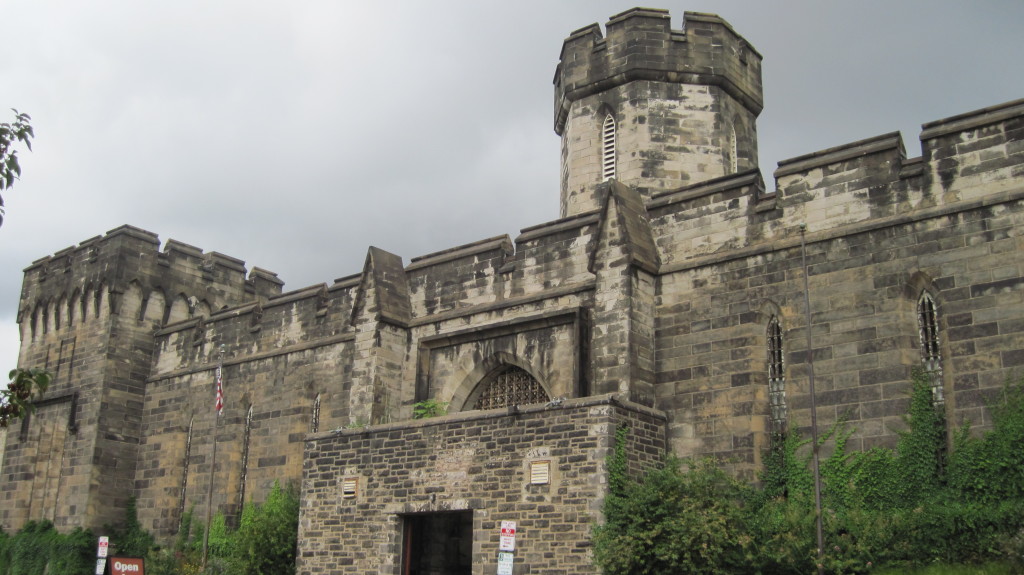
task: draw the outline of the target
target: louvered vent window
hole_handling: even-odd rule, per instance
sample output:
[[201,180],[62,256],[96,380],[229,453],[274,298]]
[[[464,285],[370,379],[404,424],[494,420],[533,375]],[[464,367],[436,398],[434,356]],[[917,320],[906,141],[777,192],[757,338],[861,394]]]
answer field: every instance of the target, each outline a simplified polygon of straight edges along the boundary
[[550,483],[550,460],[531,461],[530,468],[530,483],[536,485],[541,485]]
[[607,114],[603,123],[602,130],[602,179],[607,180],[616,177],[616,128],[615,121],[611,114]]
[[738,151],[735,127],[730,128],[729,141],[729,173],[733,174],[738,171]]
[[351,499],[356,497],[358,493],[358,478],[344,478],[342,485],[342,497],[345,499]]
[[933,402],[937,405],[943,403],[944,399],[942,384],[942,372],[938,322],[936,305],[931,295],[926,291],[921,294],[918,304],[918,316],[923,366],[930,378],[932,389]]
[[787,409],[785,395],[785,383],[783,359],[783,346],[781,326],[776,316],[772,316],[767,327],[769,399],[771,423],[774,431],[784,431],[787,417]]
[[525,370],[514,366],[506,369],[496,376],[479,395],[474,405],[474,409],[494,409],[507,407],[515,405],[524,405],[548,402],[549,398],[547,394],[536,380]]

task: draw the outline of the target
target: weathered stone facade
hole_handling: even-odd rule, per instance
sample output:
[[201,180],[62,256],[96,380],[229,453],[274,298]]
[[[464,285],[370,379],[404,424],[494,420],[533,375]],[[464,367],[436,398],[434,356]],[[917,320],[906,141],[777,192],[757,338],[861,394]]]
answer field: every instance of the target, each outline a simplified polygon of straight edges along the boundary
[[[617,401],[612,395],[568,400],[557,406],[538,405],[509,410],[476,411],[444,417],[310,435],[306,456],[300,537],[304,541],[301,562],[303,572],[364,572],[371,562],[382,573],[400,572],[403,541],[403,521],[412,516],[468,511],[472,516],[471,563],[475,572],[495,572],[501,520],[517,522],[517,559],[537,573],[593,573],[587,538],[607,486],[603,468],[617,428],[623,424],[631,429],[629,448],[638,467],[656,463],[666,451],[664,415],[655,410]],[[543,466],[546,482],[530,481],[532,465]],[[342,486],[354,486],[354,496],[346,497]]]
[[[32,263],[26,270],[20,313],[22,365],[46,366],[56,377],[35,415],[7,435],[0,485],[0,521],[7,530],[44,517],[65,528],[114,522],[133,493],[144,525],[163,537],[173,534],[184,510],[205,507],[212,474],[215,507],[233,516],[243,500],[261,500],[275,480],[302,480],[300,573],[409,572],[413,569],[494,572],[499,521],[515,520],[521,529],[515,552],[517,572],[590,572],[588,535],[607,487],[606,457],[618,425],[629,424],[628,455],[635,472],[670,450],[682,456],[718,455],[740,475],[752,477],[775,428],[803,429],[809,424],[803,258],[806,252],[819,421],[850,420],[856,447],[895,444],[912,368],[928,368],[948,420],[984,429],[990,424],[985,403],[1024,362],[1024,100],[925,124],[920,158],[907,159],[898,134],[888,134],[783,161],[774,173],[775,190],[766,190],[756,163],[756,118],[761,108],[760,54],[716,15],[687,13],[683,30],[672,30],[664,10],[635,9],[611,18],[605,39],[595,24],[566,38],[555,80],[555,128],[562,138],[562,219],[410,260],[370,247],[361,273],[284,294],[275,274],[171,240],[161,249],[155,234],[126,226]],[[448,404],[449,416],[413,421],[413,406],[427,399]],[[222,364],[227,400],[219,422],[211,409],[216,367]],[[422,546],[448,549],[467,564],[447,564]],[[533,465],[547,461],[546,477]]]

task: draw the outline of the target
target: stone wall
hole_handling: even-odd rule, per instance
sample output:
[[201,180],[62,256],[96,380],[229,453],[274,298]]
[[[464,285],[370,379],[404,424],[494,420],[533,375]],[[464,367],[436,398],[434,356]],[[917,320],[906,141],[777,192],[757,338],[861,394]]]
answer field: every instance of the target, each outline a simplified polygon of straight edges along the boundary
[[609,115],[615,120],[615,178],[638,189],[646,200],[653,191],[671,189],[757,166],[756,118],[762,109],[761,56],[723,20],[716,15],[686,12],[681,30],[671,30],[669,11],[636,7],[608,19],[606,37],[596,23],[573,32],[563,44],[555,77],[555,130],[562,138],[561,214],[566,217],[598,209],[602,201],[597,189],[603,178],[603,121]]
[[939,321],[945,408],[948,421],[984,429],[991,423],[985,405],[1008,377],[1019,376],[1024,298],[1019,232],[1024,210],[1020,167],[1024,158],[1024,102],[1014,102],[924,125],[922,158],[905,160],[898,135],[890,134],[796,158],[779,164],[777,191],[766,194],[754,172],[659,194],[647,208],[664,263],[660,274],[657,340],[658,406],[670,414],[673,446],[682,455],[716,454],[744,462],[751,474],[768,439],[767,323],[775,315],[783,327],[786,385],[792,428],[805,431],[809,424],[806,337],[800,224],[805,224],[819,423],[826,425],[844,419],[856,430],[850,444],[854,449],[894,444],[906,410],[911,369],[923,364],[916,304],[925,289],[935,299]]
[[281,283],[272,273],[255,268],[248,278],[242,261],[170,240],[160,252],[157,235],[128,225],[36,261],[26,269],[19,314],[22,342],[18,365],[45,367],[55,376],[49,390],[37,404],[38,412],[23,421],[19,432],[7,434],[1,489],[3,504],[0,508],[0,520],[5,528],[16,528],[29,519],[51,519],[59,528],[95,527],[122,520],[126,503],[133,493],[143,422],[142,407],[153,355],[155,330],[169,321],[207,314],[210,310],[279,293]]
[[[616,426],[629,425],[628,457],[635,472],[660,460],[665,452],[664,416],[657,411],[603,397],[566,401],[558,406],[535,406],[507,411],[472,411],[439,418],[310,435],[306,442],[299,538],[303,543],[298,564],[298,573],[400,573],[404,518],[420,514],[454,511],[472,511],[472,562],[474,575],[495,572],[500,521],[517,521],[516,572],[597,573],[590,556],[589,534],[598,517],[607,487],[606,457],[613,446]],[[549,461],[550,480],[544,484],[531,484],[530,464]],[[355,496],[347,499],[342,491],[346,480],[354,480]]]

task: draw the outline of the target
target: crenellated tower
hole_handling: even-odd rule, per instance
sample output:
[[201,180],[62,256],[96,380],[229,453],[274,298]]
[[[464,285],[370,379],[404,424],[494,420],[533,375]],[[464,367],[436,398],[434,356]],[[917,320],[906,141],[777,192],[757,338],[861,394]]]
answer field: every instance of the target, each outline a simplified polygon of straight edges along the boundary
[[762,108],[761,55],[725,21],[716,15],[686,12],[682,30],[672,30],[668,10],[635,8],[612,17],[606,25],[606,38],[596,23],[578,30],[565,39],[555,75],[554,129],[561,137],[561,217],[593,211],[602,206],[598,184],[612,178],[638,189],[645,200],[660,192],[757,167],[756,119]]
[[8,433],[0,492],[0,527],[17,528],[29,520],[50,520],[60,528],[96,527],[121,521],[128,498],[135,491],[137,456],[141,440],[144,395],[156,344],[155,331],[165,325],[206,316],[220,309],[250,301],[263,301],[280,293],[283,283],[273,273],[256,268],[247,274],[243,261],[169,239],[161,252],[157,234],[129,226],[123,226],[36,261],[26,268],[18,316],[21,338],[19,366],[45,368],[55,376],[48,391],[36,404],[37,410]]

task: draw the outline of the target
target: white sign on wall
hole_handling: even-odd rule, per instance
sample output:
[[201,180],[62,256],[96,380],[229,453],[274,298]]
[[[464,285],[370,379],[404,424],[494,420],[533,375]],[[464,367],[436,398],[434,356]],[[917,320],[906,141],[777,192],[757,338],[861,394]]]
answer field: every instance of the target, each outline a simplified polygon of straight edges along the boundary
[[499,551],[508,551],[510,552],[515,550],[516,522],[512,521],[501,521],[501,531],[499,547]]
[[497,575],[513,575],[513,553],[505,552],[498,552],[498,560]]
[[109,538],[106,536],[100,536],[98,543],[97,557],[104,558],[108,556]]

